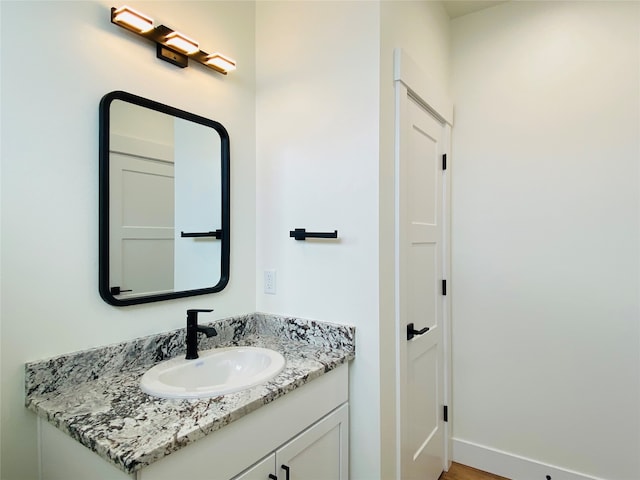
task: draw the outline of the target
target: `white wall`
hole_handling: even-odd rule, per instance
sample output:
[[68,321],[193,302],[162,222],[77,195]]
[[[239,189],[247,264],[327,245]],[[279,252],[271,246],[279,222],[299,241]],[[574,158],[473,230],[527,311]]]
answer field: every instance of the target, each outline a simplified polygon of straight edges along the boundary
[[[379,417],[378,302],[378,217],[379,5],[375,2],[258,2],[256,20],[257,99],[257,251],[256,278],[257,310],[356,325],[357,358],[351,367],[350,413],[351,479],[379,478]],[[289,237],[289,230],[305,228],[311,231],[339,231],[340,241],[297,241]],[[277,293],[273,295],[262,294],[264,269],[276,269]]]
[[175,218],[174,246],[175,262],[175,290],[195,289],[217,284],[221,277],[221,242],[213,238],[198,239],[181,236],[182,232],[207,232],[222,228],[222,198],[219,194],[221,182],[221,159],[219,155],[214,162],[210,152],[221,152],[221,139],[218,133],[210,127],[196,124],[182,119],[174,119],[175,129]]
[[[610,480],[640,479],[640,395],[639,274],[640,42],[640,4],[636,2],[511,2],[453,20],[453,84],[456,109],[453,139],[453,287],[454,419],[457,460],[465,460],[460,452],[475,452],[477,465],[513,478],[515,473],[504,469],[508,458],[523,466],[530,459],[528,470],[514,478],[541,478],[552,466]],[[499,449],[497,464],[485,463],[495,452]]]
[[[394,111],[393,48],[402,46],[433,79],[438,88],[449,93],[449,20],[439,2],[340,2],[258,2],[256,19],[257,101],[257,249],[256,282],[258,310],[352,324],[357,327],[357,359],[352,363],[350,396],[351,479],[393,478],[395,473],[395,396],[394,251]],[[340,242],[297,242],[287,236],[295,227],[313,230],[339,230]],[[276,269],[277,295],[263,294],[263,271]]]
[[[1,91],[2,230],[1,311],[2,397],[1,401],[2,469],[0,476],[3,480],[35,479],[37,475],[35,417],[23,407],[24,362],[184,326],[186,308],[213,307],[212,319],[255,310],[255,225],[254,4],[249,2],[134,2],[130,4],[169,26],[180,29],[199,40],[204,49],[218,49],[238,59],[238,70],[225,78],[197,64],[183,70],[155,58],[155,45],[109,23],[109,9],[113,3],[103,0],[92,2],[1,2]],[[231,273],[229,286],[219,294],[123,308],[108,306],[98,295],[98,102],[105,93],[117,89],[128,91],[220,121],[230,130],[232,161],[232,226]]]

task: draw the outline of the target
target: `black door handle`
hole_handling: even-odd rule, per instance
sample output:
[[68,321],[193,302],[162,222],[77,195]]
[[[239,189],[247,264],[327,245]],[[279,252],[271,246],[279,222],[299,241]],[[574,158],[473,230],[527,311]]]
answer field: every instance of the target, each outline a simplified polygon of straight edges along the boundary
[[281,467],[285,472],[285,480],[290,480],[290,467],[286,465],[282,464]]
[[269,474],[268,477],[271,480],[278,480],[276,475],[272,474]]
[[407,340],[413,339],[415,335],[416,336],[421,335],[429,331],[429,327],[424,327],[424,328],[420,330],[416,330],[414,327],[414,323],[409,323],[407,326]]

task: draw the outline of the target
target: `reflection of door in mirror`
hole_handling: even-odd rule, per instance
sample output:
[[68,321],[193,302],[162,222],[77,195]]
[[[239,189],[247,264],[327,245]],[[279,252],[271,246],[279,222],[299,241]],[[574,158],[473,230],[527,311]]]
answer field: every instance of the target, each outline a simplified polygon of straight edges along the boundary
[[110,197],[111,201],[110,218],[111,231],[110,284],[120,288],[120,297],[134,296],[142,294],[157,294],[174,291],[174,178],[173,117],[125,102],[115,100],[111,106],[110,154]]

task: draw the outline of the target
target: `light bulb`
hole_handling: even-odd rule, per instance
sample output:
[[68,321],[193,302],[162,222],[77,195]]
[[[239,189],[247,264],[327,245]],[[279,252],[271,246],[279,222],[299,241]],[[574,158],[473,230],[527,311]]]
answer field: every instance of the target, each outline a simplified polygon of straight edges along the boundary
[[131,28],[141,33],[147,32],[153,29],[153,19],[127,6],[122,6],[114,11],[112,17],[113,21]]
[[199,44],[194,40],[178,32],[173,32],[166,36],[166,44],[178,50],[187,54],[193,54],[199,50]]
[[226,72],[231,71],[236,69],[236,61],[219,53],[215,53],[208,56],[207,59],[206,64],[216,67]]

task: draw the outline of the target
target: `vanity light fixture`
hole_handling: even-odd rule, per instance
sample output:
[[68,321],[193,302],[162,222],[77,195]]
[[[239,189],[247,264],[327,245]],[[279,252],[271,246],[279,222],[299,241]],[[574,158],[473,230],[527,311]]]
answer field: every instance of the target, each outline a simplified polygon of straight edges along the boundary
[[209,54],[200,49],[198,42],[181,33],[163,25],[154,26],[154,22],[152,18],[127,6],[118,7],[111,7],[111,22],[156,43],[157,47],[157,57],[182,68],[187,67],[189,58],[225,75],[236,68],[236,61],[220,53]]

